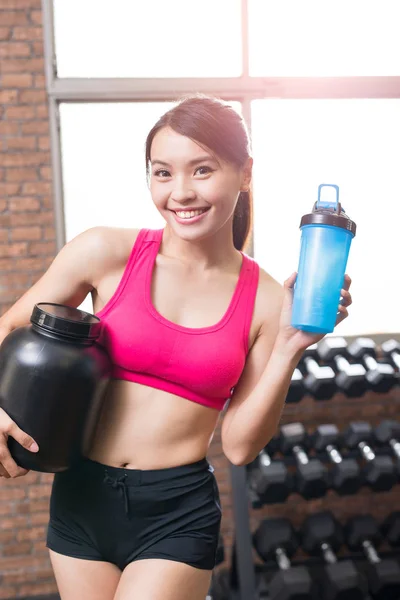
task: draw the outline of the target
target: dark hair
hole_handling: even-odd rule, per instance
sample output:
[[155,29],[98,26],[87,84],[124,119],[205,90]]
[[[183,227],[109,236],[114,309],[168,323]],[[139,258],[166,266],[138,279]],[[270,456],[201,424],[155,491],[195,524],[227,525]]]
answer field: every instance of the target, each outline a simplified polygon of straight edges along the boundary
[[[187,137],[209,149],[222,159],[235,165],[239,168],[243,167],[250,156],[250,142],[246,126],[242,117],[228,104],[216,98],[200,95],[185,98],[161,117],[148,134],[146,142],[146,171],[149,176],[151,157],[151,145],[156,134],[164,127],[170,127],[176,132]],[[241,250],[246,246],[251,228],[252,210],[252,199],[250,190],[245,192],[241,191],[235,208],[233,220],[233,241],[236,249]]]

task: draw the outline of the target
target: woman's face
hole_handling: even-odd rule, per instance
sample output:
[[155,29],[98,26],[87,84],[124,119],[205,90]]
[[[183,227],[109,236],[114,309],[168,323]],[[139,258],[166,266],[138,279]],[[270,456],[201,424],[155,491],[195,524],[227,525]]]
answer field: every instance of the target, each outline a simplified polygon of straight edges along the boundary
[[239,169],[232,164],[223,161],[190,139],[177,133],[169,127],[165,127],[155,135],[151,148],[151,168],[150,189],[154,203],[161,214],[174,231],[181,237],[188,240],[200,239],[216,232],[232,218],[240,190],[249,185],[251,173],[250,159],[248,169]]

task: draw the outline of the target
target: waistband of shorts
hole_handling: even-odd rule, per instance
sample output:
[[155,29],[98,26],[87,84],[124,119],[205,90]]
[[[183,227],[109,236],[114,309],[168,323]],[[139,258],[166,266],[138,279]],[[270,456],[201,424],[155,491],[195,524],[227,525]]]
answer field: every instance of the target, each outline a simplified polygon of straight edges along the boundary
[[76,468],[89,476],[101,477],[108,476],[116,480],[124,478],[126,485],[137,485],[149,483],[154,483],[177,478],[196,473],[207,472],[205,471],[213,472],[214,470],[206,458],[193,463],[158,469],[143,470],[137,469],[129,469],[121,467],[115,467],[100,463],[87,458],[83,458]]

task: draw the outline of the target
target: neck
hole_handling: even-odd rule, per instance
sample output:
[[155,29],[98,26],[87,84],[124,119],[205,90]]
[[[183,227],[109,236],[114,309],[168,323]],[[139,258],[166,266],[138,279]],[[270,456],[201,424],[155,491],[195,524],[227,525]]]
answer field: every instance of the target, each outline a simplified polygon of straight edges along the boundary
[[195,264],[200,268],[205,269],[215,267],[223,267],[235,264],[241,260],[240,254],[235,248],[233,242],[232,223],[230,222],[228,227],[224,226],[217,232],[204,238],[196,240],[187,240],[183,239],[176,234],[167,223],[163,233],[162,244],[162,253],[185,263]]

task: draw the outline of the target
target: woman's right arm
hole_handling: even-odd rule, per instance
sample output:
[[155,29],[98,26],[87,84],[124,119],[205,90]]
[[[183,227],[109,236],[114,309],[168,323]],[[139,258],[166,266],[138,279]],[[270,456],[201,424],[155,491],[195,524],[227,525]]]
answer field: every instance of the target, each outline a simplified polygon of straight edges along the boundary
[[[17,327],[28,325],[34,305],[39,302],[52,302],[78,307],[105,273],[110,269],[115,258],[115,229],[106,227],[95,227],[85,231],[77,236],[62,248],[42,277],[26,292],[13,305],[0,319],[0,345],[8,334]],[[20,429],[4,410],[0,408],[0,475],[8,478],[25,475],[28,471],[19,467],[12,458],[8,450],[7,441],[8,437],[12,436],[26,449],[34,451],[31,447],[34,441],[31,437]]]

